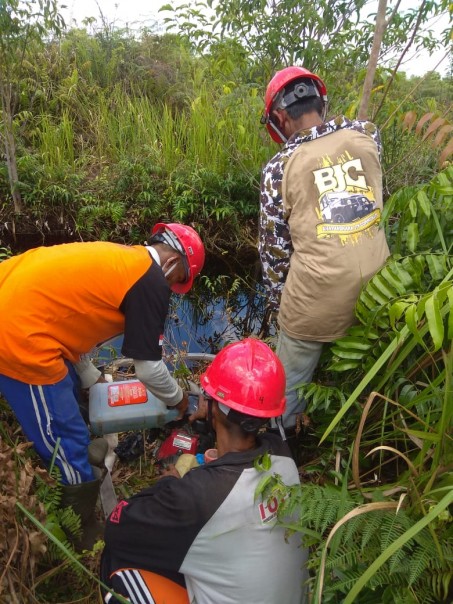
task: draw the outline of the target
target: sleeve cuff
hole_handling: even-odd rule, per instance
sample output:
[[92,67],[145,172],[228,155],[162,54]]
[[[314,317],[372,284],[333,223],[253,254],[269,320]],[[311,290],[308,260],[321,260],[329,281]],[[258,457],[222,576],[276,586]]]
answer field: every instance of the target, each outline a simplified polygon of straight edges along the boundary
[[98,380],[101,375],[102,375],[101,371],[96,368],[87,356],[82,356],[80,362],[74,365],[76,371],[80,379],[82,389],[83,388],[88,388],[95,384]]

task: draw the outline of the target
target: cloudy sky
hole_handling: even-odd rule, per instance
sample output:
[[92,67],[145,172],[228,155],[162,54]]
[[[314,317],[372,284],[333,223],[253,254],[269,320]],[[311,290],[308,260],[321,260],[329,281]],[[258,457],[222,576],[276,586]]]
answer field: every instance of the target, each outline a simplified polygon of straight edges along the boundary
[[[72,25],[74,20],[80,24],[85,17],[94,17],[99,21],[101,13],[108,23],[120,26],[128,25],[133,28],[141,26],[160,27],[163,32],[162,20],[166,13],[158,13],[160,7],[171,2],[169,0],[58,0],[60,5],[66,5],[66,9],[62,9],[62,13],[68,25]],[[405,63],[403,69],[409,75],[421,75],[432,69],[436,68],[436,65],[443,56],[446,51],[440,51],[430,55],[426,53],[411,56],[409,61]],[[436,69],[445,76],[448,69],[448,60],[444,60],[441,66]],[[437,21],[432,25],[439,32],[446,28],[447,24]],[[403,0],[402,5],[413,7],[417,4],[417,0]],[[373,5],[378,2],[370,1],[367,6],[368,13],[373,12]]]
[[99,19],[101,12],[109,23],[114,23],[120,26],[127,24],[134,26],[151,24],[157,20],[162,18],[162,14],[158,14],[159,8],[170,1],[160,0],[57,0],[60,5],[66,5],[67,9],[61,10],[69,25],[74,18],[79,24],[86,17],[95,17]]

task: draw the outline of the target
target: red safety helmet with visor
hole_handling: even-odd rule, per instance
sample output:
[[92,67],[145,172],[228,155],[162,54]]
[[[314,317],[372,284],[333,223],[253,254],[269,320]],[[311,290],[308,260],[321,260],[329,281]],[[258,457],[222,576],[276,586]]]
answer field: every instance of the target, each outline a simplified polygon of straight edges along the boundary
[[190,226],[177,223],[157,223],[152,230],[152,241],[165,243],[170,246],[182,255],[186,275],[186,279],[184,283],[176,283],[171,286],[172,291],[178,294],[185,294],[191,289],[195,277],[199,274],[203,267],[205,259],[205,249],[200,237],[196,231]]
[[319,96],[323,102],[325,107],[327,103],[327,90],[325,84],[317,75],[302,67],[295,66],[291,66],[277,72],[270,81],[267,87],[265,95],[265,107],[263,115],[261,119],[261,123],[265,124],[270,135],[275,142],[281,143],[285,142],[271,120],[271,112],[279,95],[289,84],[295,80],[303,78],[309,80],[306,84],[302,82],[298,89],[289,93],[288,98],[286,96],[282,97],[283,103],[281,107],[288,106],[302,97]]
[[220,351],[200,379],[201,386],[206,394],[223,405],[241,413],[254,417],[265,418],[278,417],[284,412],[286,400],[285,395],[286,378],[282,363],[269,346],[260,340],[252,338],[247,338],[241,341],[229,344]]

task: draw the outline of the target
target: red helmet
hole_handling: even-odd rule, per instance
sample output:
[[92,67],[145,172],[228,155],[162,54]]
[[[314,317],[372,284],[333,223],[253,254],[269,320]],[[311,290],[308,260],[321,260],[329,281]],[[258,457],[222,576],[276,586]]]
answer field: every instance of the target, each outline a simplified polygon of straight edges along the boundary
[[[191,289],[195,277],[199,274],[203,267],[205,259],[205,251],[204,246],[199,235],[192,227],[177,223],[158,223],[153,228],[152,233],[153,237],[159,238],[160,241],[168,244],[184,256],[187,279],[184,283],[176,283],[171,286],[172,291],[178,294],[185,294]],[[158,237],[162,234],[162,238]]]
[[271,109],[278,93],[282,90],[291,82],[297,79],[306,78],[313,80],[318,89],[320,95],[325,106],[327,102],[327,91],[324,83],[320,78],[303,67],[291,66],[277,72],[270,81],[266,90],[265,97],[265,107],[262,122],[265,123],[269,133],[273,140],[279,143],[284,142],[278,134],[272,127],[269,121]]
[[229,344],[220,351],[200,379],[201,386],[208,395],[226,406],[245,414],[262,418],[276,417],[282,414],[285,408],[285,392],[286,378],[282,363],[270,347],[259,339],[248,338],[238,342]]

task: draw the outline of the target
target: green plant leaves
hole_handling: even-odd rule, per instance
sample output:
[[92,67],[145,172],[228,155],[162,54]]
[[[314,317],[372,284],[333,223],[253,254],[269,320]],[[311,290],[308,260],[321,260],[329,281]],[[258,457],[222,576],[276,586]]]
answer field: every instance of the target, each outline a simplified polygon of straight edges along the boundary
[[440,349],[443,343],[444,329],[442,317],[440,311],[439,301],[437,296],[434,294],[427,299],[425,307],[426,317],[427,317],[430,334],[433,340],[434,346],[434,351]]
[[453,166],[448,166],[445,170],[436,175],[430,183],[416,187],[405,187],[393,194],[387,202],[383,212],[383,221],[390,222],[391,215],[398,214],[399,218],[397,222],[391,222],[387,229],[389,242],[394,252],[405,254],[409,252],[414,253],[420,250],[435,249],[440,246],[446,254],[450,252],[452,244],[451,237],[451,228],[453,217],[451,197],[453,188]]
[[[392,309],[392,302],[376,275],[364,289],[358,301],[359,317],[365,325],[369,324],[380,327],[384,317],[392,318],[382,330],[381,340],[388,343],[382,348],[377,346],[375,340],[367,337],[366,328],[361,338],[355,330],[356,337],[347,336],[345,343],[341,339],[336,341],[332,349],[334,357],[329,368],[334,371],[344,371],[357,368],[360,364],[368,369],[360,382],[330,424],[322,437],[322,443],[357,399],[370,384],[378,391],[388,385],[391,392],[398,371],[410,357],[415,346],[421,346],[423,353],[428,350],[432,354],[443,346],[445,335],[451,333],[452,317],[451,303],[453,284],[449,279],[453,276],[452,267],[441,283],[425,295],[410,296],[406,299],[400,297],[396,302],[397,306]],[[416,274],[422,279],[421,267],[427,268],[431,286],[433,276],[429,272],[429,265],[422,254],[416,257],[403,259],[398,262],[406,267],[402,270]],[[382,307],[378,307],[378,298],[386,301]],[[450,266],[451,260],[445,259],[445,267]],[[436,269],[444,264],[436,262]],[[378,323],[375,317],[381,317],[382,321]],[[369,310],[364,304],[373,305]],[[398,349],[398,354],[389,362]],[[397,264],[393,260],[392,268]]]
[[368,568],[354,585],[344,600],[344,604],[351,604],[356,601],[357,596],[360,592],[382,565],[404,545],[414,538],[421,530],[432,522],[446,509],[453,503],[453,490],[452,490],[444,496],[439,503],[432,508],[429,513],[425,515],[422,519],[417,522],[408,530],[394,541],[391,545],[386,548]]
[[260,457],[256,458],[254,461],[254,468],[259,472],[266,472],[270,470],[272,465],[271,457],[267,452]]
[[[411,222],[407,228],[407,244],[409,251],[414,252],[417,248],[419,241],[419,228],[417,222]],[[415,214],[414,218],[417,216]]]
[[429,218],[431,213],[431,204],[429,199],[426,193],[426,191],[422,190],[420,190],[417,194],[417,200],[421,209],[425,215],[425,216]]

